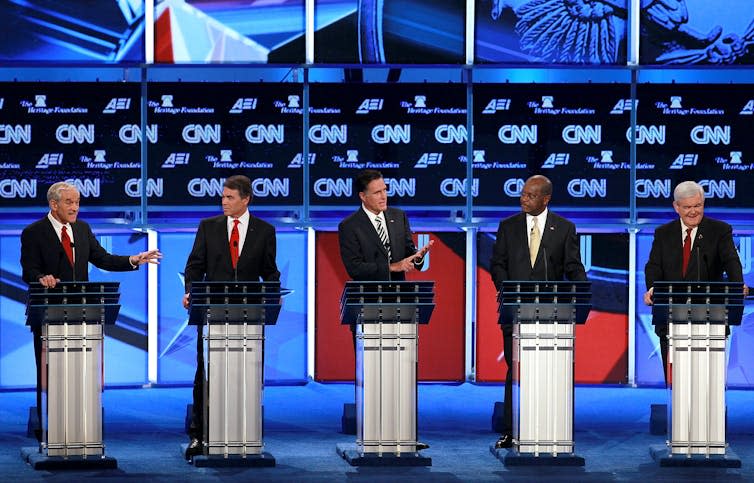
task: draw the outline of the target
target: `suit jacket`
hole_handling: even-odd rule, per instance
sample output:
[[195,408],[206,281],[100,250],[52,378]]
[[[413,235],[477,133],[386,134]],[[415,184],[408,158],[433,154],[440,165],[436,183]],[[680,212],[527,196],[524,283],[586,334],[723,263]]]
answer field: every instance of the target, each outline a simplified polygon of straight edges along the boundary
[[[412,234],[406,213],[397,208],[388,208],[384,213],[391,251],[391,260],[388,260],[388,254],[381,241],[372,222],[362,207],[339,223],[338,232],[341,258],[348,274],[353,280],[372,281],[392,280],[397,281],[405,280],[405,272],[390,272],[389,264],[403,259],[418,252],[412,238]],[[415,267],[421,268],[423,261]]]
[[278,281],[281,277],[276,265],[276,233],[272,225],[250,214],[249,225],[235,272],[232,266],[226,216],[222,215],[204,219],[200,222],[193,246],[185,265],[185,290],[187,294],[190,290],[190,286],[193,281],[231,281],[235,280],[250,281]]
[[61,243],[49,219],[45,217],[29,225],[21,233],[21,260],[23,280],[28,283],[37,282],[40,277],[50,274],[63,281],[88,281],[88,262],[105,271],[128,271],[137,269],[132,266],[129,261],[129,257],[109,254],[99,243],[93,234],[89,225],[80,219],[71,224],[75,254],[74,259],[75,267],[71,267]]
[[525,213],[521,212],[505,219],[500,222],[491,260],[490,274],[496,287],[500,291],[502,282],[513,280],[548,280],[559,281],[565,278],[574,281],[587,281],[585,270],[581,261],[579,243],[574,223],[548,210],[545,226],[535,264],[531,266]]
[[742,282],[743,278],[741,262],[733,242],[732,227],[727,223],[706,217],[703,217],[698,227],[687,269],[686,276],[682,276],[683,245],[680,220],[676,219],[659,227],[655,231],[654,238],[649,257],[644,269],[646,285],[649,290],[656,281],[723,281],[723,273],[727,274],[729,282]]

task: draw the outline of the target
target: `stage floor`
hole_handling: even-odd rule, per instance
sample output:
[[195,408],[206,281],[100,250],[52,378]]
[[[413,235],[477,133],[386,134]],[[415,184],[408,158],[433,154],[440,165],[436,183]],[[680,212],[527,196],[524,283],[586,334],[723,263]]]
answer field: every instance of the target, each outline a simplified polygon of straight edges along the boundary
[[353,385],[309,383],[303,386],[268,386],[265,391],[265,449],[275,457],[278,466],[271,468],[197,468],[184,462],[179,445],[188,441],[183,431],[186,405],[191,399],[191,388],[108,389],[104,394],[107,455],[117,458],[118,468],[113,470],[47,472],[34,470],[20,458],[20,448],[35,445],[26,435],[28,407],[33,405],[34,395],[32,391],[0,393],[0,475],[3,481],[174,481],[181,480],[218,481],[230,479],[237,481],[382,481],[386,482],[427,481],[434,483],[448,481],[692,481],[731,480],[754,481],[754,391],[728,391],[728,442],[743,464],[741,469],[660,468],[650,457],[649,446],[664,444],[664,437],[649,434],[650,404],[665,403],[666,392],[660,389],[597,387],[578,387],[576,391],[575,440],[577,454],[585,458],[586,464],[580,468],[507,468],[489,452],[489,445],[498,438],[491,430],[490,418],[494,401],[502,398],[502,386],[464,384],[460,385],[424,384],[419,387],[419,439],[432,446],[421,453],[432,458],[432,466],[423,468],[354,468],[336,454],[336,444],[353,442],[355,437],[339,433],[342,404],[353,399]]

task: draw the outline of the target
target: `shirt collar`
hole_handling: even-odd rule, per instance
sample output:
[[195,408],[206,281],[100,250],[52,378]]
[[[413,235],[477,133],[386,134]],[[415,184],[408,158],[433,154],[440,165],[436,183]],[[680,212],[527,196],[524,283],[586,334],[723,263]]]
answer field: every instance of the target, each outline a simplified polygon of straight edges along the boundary
[[61,232],[63,226],[67,227],[68,231],[72,233],[72,228],[70,224],[63,224],[56,219],[52,216],[51,211],[50,213],[49,211],[47,216],[53,227],[57,233]]
[[375,219],[379,217],[381,217],[381,221],[385,222],[384,211],[379,214],[375,214],[369,210],[362,204],[362,208],[363,210],[367,215],[372,223],[375,224]]
[[[238,219],[241,225],[247,226],[249,222],[250,217],[250,213],[247,209]],[[232,228],[234,217],[228,216],[227,218],[229,226],[231,226]]]
[[[686,233],[689,227],[686,226],[683,221],[679,217],[681,227],[682,235],[685,239]],[[691,232],[692,238],[696,233],[699,226],[698,224],[697,226],[693,228]]]
[[[540,214],[536,216],[538,223],[539,226],[543,226],[547,217],[548,213],[548,209],[546,207]],[[527,225],[531,225],[534,218],[534,216],[528,213],[526,215]]]

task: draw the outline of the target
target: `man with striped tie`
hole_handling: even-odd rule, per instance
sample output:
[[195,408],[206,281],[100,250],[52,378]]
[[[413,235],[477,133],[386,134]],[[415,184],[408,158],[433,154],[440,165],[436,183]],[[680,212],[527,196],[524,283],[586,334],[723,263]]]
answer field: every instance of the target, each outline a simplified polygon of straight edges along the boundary
[[[536,175],[529,178],[524,185],[520,198],[521,212],[505,219],[500,222],[490,264],[491,279],[499,291],[504,281],[543,280],[559,280],[586,281],[586,273],[580,257],[579,242],[574,223],[548,210],[548,204],[552,195],[552,182],[543,175]],[[496,448],[507,448],[512,446],[512,431],[513,427],[512,410],[512,325],[502,324],[504,357],[507,367],[502,435],[496,443]]]
[[[379,171],[368,169],[358,172],[354,180],[354,184],[362,204],[360,208],[346,218],[339,224],[338,231],[341,258],[348,274],[353,280],[364,281],[403,281],[407,272],[421,269],[424,263],[424,257],[433,244],[433,240],[418,250],[415,246],[412,237],[412,232],[405,212],[397,208],[387,208],[387,187],[382,175]],[[351,326],[354,350],[356,346],[355,327]],[[417,443],[417,450],[429,447],[423,443]]]
[[338,229],[341,258],[348,274],[353,280],[374,281],[390,280],[395,281],[405,280],[405,273],[422,268],[425,254],[429,251],[434,241],[430,242],[419,250],[415,247],[408,219],[404,211],[397,208],[387,208],[387,187],[382,175],[379,171],[368,169],[358,173],[355,178],[355,186],[362,204],[360,208],[341,222]]

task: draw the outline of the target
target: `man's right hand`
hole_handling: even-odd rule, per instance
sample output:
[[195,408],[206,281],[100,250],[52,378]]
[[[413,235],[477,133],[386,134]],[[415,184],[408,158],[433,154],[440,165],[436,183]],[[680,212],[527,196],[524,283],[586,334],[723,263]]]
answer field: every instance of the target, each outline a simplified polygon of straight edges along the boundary
[[189,299],[189,294],[187,293],[185,294],[184,294],[182,302],[184,307],[184,308],[188,309],[190,300]]
[[653,303],[652,296],[653,298],[653,287],[646,292],[645,293],[643,297],[644,303],[647,305],[652,305]]
[[56,278],[52,275],[48,274],[48,275],[43,276],[38,279],[40,284],[44,287],[47,288],[54,288],[56,285],[60,280]]

